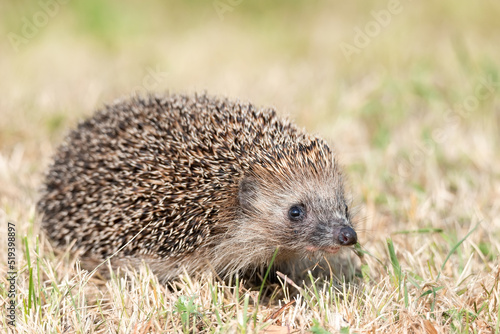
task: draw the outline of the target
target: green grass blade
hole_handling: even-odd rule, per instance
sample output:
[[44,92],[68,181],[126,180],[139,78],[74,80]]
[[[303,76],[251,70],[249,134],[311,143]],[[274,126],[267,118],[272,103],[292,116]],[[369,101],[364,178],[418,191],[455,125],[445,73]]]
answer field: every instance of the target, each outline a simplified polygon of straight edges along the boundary
[[436,282],[438,280],[447,262],[451,256],[466,239],[477,229],[480,224],[479,222],[474,228],[451,249],[444,261],[438,274],[436,278]]

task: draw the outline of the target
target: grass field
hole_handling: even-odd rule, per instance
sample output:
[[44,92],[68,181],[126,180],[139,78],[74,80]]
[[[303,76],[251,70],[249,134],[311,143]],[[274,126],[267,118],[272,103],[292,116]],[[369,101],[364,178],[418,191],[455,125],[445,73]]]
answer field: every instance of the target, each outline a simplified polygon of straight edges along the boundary
[[[314,1],[146,1],[23,1],[0,2],[0,227],[0,332],[39,333],[100,333],[255,332],[282,333],[310,331],[314,333],[500,333],[500,7],[499,1],[461,2],[446,0],[437,2],[399,1],[348,2]],[[226,285],[210,277],[199,279],[184,277],[167,289],[146,268],[107,280],[81,269],[71,254],[56,255],[41,233],[34,209],[39,188],[52,155],[68,130],[104,103],[133,92],[181,92],[203,91],[276,107],[302,127],[331,141],[340,153],[357,210],[356,225],[363,256],[353,260],[359,274],[346,283],[307,278],[303,288],[288,291],[289,284],[267,286],[275,291],[258,303],[258,293],[234,281]],[[15,224],[16,296],[9,298],[7,251],[8,223]],[[16,327],[9,326],[8,308],[12,299],[16,306]]]

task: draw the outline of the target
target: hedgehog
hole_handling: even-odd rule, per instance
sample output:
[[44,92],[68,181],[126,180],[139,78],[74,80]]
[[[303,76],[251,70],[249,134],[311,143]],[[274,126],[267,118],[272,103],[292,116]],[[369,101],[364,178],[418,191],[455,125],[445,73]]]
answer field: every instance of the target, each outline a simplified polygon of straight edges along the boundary
[[47,174],[37,206],[44,232],[55,246],[77,252],[83,261],[104,261],[111,258],[112,266],[137,266],[145,262],[162,281],[169,281],[183,273],[196,274],[211,271],[222,277],[275,264],[285,266],[301,259],[336,254],[342,249],[357,243],[357,236],[352,223],[343,173],[335,153],[324,140],[300,129],[285,117],[279,117],[274,109],[257,107],[252,104],[203,94],[184,95],[169,94],[126,97],[105,106],[71,132],[57,151]]

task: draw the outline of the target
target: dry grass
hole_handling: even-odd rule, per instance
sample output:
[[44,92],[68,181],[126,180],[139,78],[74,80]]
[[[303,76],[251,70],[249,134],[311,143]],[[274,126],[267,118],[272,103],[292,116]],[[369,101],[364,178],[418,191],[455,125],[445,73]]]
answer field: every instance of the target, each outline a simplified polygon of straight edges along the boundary
[[[294,331],[392,333],[500,333],[500,138],[500,47],[498,43],[500,4],[491,0],[475,4],[446,1],[435,3],[401,1],[391,19],[348,60],[339,46],[356,41],[356,29],[376,21],[370,12],[390,9],[390,2],[352,3],[310,2],[242,2],[220,17],[210,2],[192,1],[182,4],[145,3],[91,0],[61,4],[52,18],[15,51],[7,37],[0,40],[1,101],[0,108],[0,306],[8,302],[6,266],[7,221],[17,224],[17,328],[18,332],[61,333],[240,332],[260,331],[266,327],[272,333]],[[287,286],[268,286],[277,290],[258,304],[256,293],[235,282],[225,285],[209,277],[197,281],[184,277],[172,287],[162,286],[146,268],[107,281],[80,269],[69,254],[56,256],[41,235],[34,209],[38,189],[52,153],[68,129],[102,103],[132,91],[148,89],[188,92],[203,90],[277,107],[310,131],[318,133],[335,143],[349,174],[354,200],[359,209],[357,228],[365,254],[359,263],[359,276],[345,284],[307,279],[304,290],[287,292]],[[22,34],[23,22],[43,10],[37,2],[0,3],[0,35]],[[10,331],[3,312],[0,319],[1,332]],[[284,305],[281,313],[270,317]]]

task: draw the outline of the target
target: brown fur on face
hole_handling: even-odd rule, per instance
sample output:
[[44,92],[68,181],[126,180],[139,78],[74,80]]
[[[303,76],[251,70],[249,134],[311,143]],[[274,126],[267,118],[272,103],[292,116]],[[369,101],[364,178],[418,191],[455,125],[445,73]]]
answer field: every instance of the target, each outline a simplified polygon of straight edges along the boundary
[[[171,95],[122,100],[108,106],[80,124],[69,136],[57,152],[47,177],[37,211],[43,214],[42,225],[51,240],[58,246],[66,246],[75,241],[74,248],[83,253],[83,258],[104,259],[119,251],[115,257],[116,264],[146,262],[165,280],[176,277],[184,267],[192,274],[212,268],[223,275],[269,263],[275,249],[279,246],[278,263],[302,257],[310,253],[335,252],[339,247],[339,232],[342,227],[351,226],[344,191],[342,174],[332,151],[323,140],[305,133],[270,109],[258,109],[250,104],[202,95],[189,96]],[[301,205],[305,211],[304,219],[299,222],[289,220],[290,206]]]

